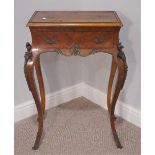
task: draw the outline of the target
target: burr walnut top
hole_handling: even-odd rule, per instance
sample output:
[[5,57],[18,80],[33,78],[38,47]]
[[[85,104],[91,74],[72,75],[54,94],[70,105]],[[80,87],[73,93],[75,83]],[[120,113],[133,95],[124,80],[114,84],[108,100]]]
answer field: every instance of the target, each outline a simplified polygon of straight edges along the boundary
[[31,27],[32,26],[97,26],[95,27],[102,26],[110,26],[108,27],[114,26],[121,27],[122,25],[122,23],[119,18],[116,12],[114,11],[35,11],[31,18],[27,24],[27,26]]

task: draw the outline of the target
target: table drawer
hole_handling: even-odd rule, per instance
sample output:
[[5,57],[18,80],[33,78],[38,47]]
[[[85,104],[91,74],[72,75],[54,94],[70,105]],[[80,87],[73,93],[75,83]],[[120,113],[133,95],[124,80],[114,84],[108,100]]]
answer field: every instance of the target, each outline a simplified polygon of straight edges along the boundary
[[32,34],[35,39],[34,41],[33,39],[33,44],[35,44],[39,46],[40,48],[55,49],[69,49],[74,47],[75,46],[81,49],[109,49],[113,48],[114,44],[114,32],[104,32],[106,31],[100,32],[61,32],[46,32],[42,31],[44,32],[36,32]]

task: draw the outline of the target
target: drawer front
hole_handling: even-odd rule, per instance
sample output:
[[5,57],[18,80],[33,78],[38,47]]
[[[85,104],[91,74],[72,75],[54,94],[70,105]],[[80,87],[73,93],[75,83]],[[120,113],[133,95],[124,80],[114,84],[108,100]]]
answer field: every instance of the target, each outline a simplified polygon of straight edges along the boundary
[[41,31],[43,32],[38,32],[32,33],[33,43],[34,44],[38,46],[39,48],[50,49],[69,49],[74,47],[74,46],[79,48],[82,49],[112,49],[114,46],[114,32],[104,32],[106,31],[100,32],[47,32]]

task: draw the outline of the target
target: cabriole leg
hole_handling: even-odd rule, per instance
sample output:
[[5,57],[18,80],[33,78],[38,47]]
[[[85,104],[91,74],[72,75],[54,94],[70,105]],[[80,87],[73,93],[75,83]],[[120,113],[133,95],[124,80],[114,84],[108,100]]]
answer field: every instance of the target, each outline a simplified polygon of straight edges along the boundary
[[114,57],[115,56],[112,56],[112,60],[111,69],[109,81],[108,86],[107,102],[107,104],[109,115],[110,113],[110,106],[111,102],[112,88],[113,82],[115,75],[117,67]]
[[114,113],[116,104],[120,91],[123,87],[126,77],[127,73],[127,69],[126,58],[124,52],[122,50],[123,46],[119,44],[119,52],[117,56],[116,58],[115,56],[115,61],[117,65],[118,69],[118,74],[117,81],[114,93],[111,104],[110,111],[110,117],[111,127],[114,138],[117,148],[122,148],[122,146],[119,140],[118,135],[115,128],[115,118]]
[[31,46],[28,42],[26,45],[27,51],[25,54],[25,58],[24,71],[26,80],[30,91],[31,91],[33,98],[34,98],[38,113],[38,130],[36,138],[34,145],[32,149],[36,150],[37,148],[38,150],[39,146],[42,134],[43,128],[43,114],[40,101],[38,94],[37,89],[35,82],[34,75],[34,62],[35,58],[34,58],[32,53],[31,50],[32,47]]
[[45,112],[45,91],[43,79],[42,74],[40,63],[40,55],[38,55],[35,62],[35,68],[36,72],[39,85],[41,100],[41,104],[43,115]]

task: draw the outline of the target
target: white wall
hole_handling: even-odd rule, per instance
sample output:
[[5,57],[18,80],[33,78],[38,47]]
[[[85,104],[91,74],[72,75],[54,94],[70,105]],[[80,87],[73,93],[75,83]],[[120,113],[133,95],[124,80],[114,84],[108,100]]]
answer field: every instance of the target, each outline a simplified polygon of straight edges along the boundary
[[[35,10],[113,10],[117,11],[124,25],[120,33],[120,39],[125,47],[124,51],[126,55],[129,69],[128,74],[124,88],[121,94],[119,99],[126,104],[131,105],[134,109],[140,110],[140,71],[141,58],[140,39],[140,0],[135,1],[127,0],[118,0],[120,1],[112,0],[65,0],[61,1],[55,0],[26,0],[28,1],[15,0],[15,105],[18,105],[32,98],[28,90],[23,73],[24,53],[26,51],[25,44],[27,41],[31,42],[31,38],[29,30],[25,26],[28,20],[32,14]],[[110,65],[110,56],[106,54],[97,54],[86,58],[74,57],[69,57],[69,58],[48,53],[49,54],[44,54],[41,58],[46,88],[46,92],[53,92],[62,88],[64,88],[83,81],[100,90],[106,92],[107,88],[107,84]]]

